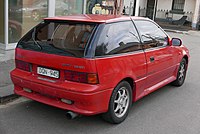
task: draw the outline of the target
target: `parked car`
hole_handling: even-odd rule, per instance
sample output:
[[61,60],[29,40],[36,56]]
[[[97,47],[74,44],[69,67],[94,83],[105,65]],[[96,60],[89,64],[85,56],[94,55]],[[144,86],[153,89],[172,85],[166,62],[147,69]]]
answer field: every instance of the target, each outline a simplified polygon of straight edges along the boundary
[[140,17],[117,16],[111,15],[76,15],[72,16],[47,18],[42,22],[27,33],[18,43],[16,50],[16,67],[11,73],[11,77],[14,84],[14,90],[16,94],[53,106],[63,109],[68,110],[67,115],[70,118],[75,118],[78,114],[87,115],[101,114],[104,119],[112,123],[120,123],[125,120],[129,112],[132,103],[138,100],[148,94],[170,83],[176,86],[181,86],[184,82],[189,61],[189,52],[187,48],[182,45],[182,41],[177,38],[170,38],[156,23],[149,19]]
[[[47,17],[48,13],[48,8],[47,1],[45,1],[47,0],[43,1],[40,0],[30,5],[26,5],[22,7],[23,6],[13,6],[10,10],[10,15],[11,13],[13,17],[19,17],[23,15],[24,18],[29,18],[34,21],[40,21],[41,19],[42,18]],[[59,0],[57,1],[56,2],[56,10],[55,8],[56,15],[68,15],[69,13],[69,7],[68,3],[67,3],[63,1]]]
[[9,32],[8,30],[9,37],[9,41],[10,43],[14,43],[18,42],[22,35],[23,28],[22,30],[22,24],[19,22],[15,20],[9,20]]

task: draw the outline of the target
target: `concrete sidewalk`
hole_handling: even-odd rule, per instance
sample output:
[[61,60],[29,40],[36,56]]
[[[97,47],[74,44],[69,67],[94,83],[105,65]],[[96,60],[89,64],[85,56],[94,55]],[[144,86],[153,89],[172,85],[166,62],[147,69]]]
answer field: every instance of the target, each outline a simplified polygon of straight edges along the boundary
[[200,31],[193,30],[185,31],[179,30],[167,29],[163,29],[167,32],[172,32],[176,33],[185,34],[193,36],[200,36]]
[[[14,69],[15,64],[14,63],[14,51],[9,51],[11,52],[7,52],[4,54],[0,54],[0,103],[7,101],[16,97],[18,96],[14,95],[13,89],[13,85],[11,80],[10,77],[10,71]],[[192,31],[194,30],[188,31],[181,31],[169,29],[165,29],[166,32],[173,32],[183,34],[194,36],[199,36],[200,38],[200,31]]]
[[12,82],[10,78],[10,71],[14,69],[14,52],[12,51],[8,52],[4,53],[6,54],[0,54],[0,103],[7,101],[12,98],[15,97],[13,90],[13,86]]

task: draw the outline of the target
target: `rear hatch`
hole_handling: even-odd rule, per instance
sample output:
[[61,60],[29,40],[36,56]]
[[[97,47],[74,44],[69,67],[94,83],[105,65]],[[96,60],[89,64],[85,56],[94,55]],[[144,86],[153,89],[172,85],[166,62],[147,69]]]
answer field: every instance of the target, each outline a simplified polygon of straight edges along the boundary
[[19,42],[16,49],[16,67],[21,70],[30,72],[33,77],[39,79],[51,82],[52,81],[66,81],[64,80],[70,81],[91,84],[98,84],[98,78],[96,70],[95,62],[93,59],[85,58],[90,47],[92,38],[98,25],[94,23],[79,22],[61,21],[46,20],[34,28],[23,37]]

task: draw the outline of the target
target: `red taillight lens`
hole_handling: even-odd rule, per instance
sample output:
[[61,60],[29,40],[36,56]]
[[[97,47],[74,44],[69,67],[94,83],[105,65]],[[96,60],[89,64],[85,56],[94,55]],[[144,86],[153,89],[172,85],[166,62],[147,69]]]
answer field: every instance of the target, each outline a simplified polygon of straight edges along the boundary
[[98,84],[98,78],[97,74],[89,73],[80,72],[70,71],[65,71],[65,79],[69,81],[71,81],[83,83],[94,84]]
[[65,71],[65,79],[69,81],[73,81],[78,82],[87,83],[87,74],[85,73],[79,72],[69,71]]
[[31,69],[31,64],[23,61],[17,60],[15,61],[16,65],[16,68],[26,71],[29,71],[30,73]]

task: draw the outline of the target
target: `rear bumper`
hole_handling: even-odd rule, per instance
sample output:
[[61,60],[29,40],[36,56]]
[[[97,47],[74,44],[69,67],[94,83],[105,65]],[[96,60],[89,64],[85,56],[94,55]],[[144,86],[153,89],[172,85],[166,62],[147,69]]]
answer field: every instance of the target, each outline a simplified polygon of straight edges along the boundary
[[[72,90],[72,89],[77,87],[75,82],[73,88],[71,84],[66,84],[69,85],[65,87],[61,86],[58,89],[58,84],[53,84],[56,86],[53,86],[51,82],[41,83],[44,81],[39,82],[33,79],[28,79],[28,77],[17,75],[16,76],[15,70],[11,72],[11,78],[14,84],[14,92],[19,95],[26,97],[39,102],[53,106],[66,110],[68,110],[79,113],[79,114],[88,115],[93,115],[106,112],[108,110],[108,106],[111,94],[113,89],[101,90],[99,90],[99,86],[90,85],[84,84],[86,85],[82,88],[84,89],[88,88],[89,89],[87,90],[81,90],[81,92],[78,92],[78,90]],[[65,99],[72,100],[74,103],[70,105],[62,102],[61,99]],[[30,93],[24,90],[24,88],[32,90],[32,92]],[[92,88],[91,91],[89,88]]]

